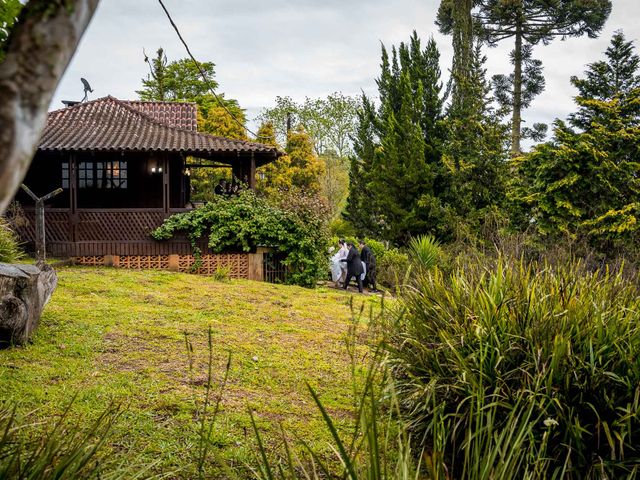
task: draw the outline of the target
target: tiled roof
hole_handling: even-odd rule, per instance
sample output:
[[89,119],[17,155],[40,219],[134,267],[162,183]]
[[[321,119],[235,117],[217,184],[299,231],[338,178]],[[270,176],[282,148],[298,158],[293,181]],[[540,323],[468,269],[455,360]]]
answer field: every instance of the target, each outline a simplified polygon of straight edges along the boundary
[[160,122],[170,126],[193,131],[197,131],[197,104],[189,102],[163,102],[141,101],[120,101],[126,104]]
[[[236,140],[199,133],[193,130],[170,125],[162,122],[162,117],[168,117],[166,110],[158,105],[167,105],[157,102],[150,106],[140,105],[144,102],[125,102],[110,96],[48,113],[47,125],[40,140],[39,151],[153,151],[180,152],[186,155],[199,156],[206,158],[222,153],[258,153],[263,164],[267,157],[273,159],[283,154],[274,147],[252,142]],[[183,105],[179,103],[181,114],[189,109]],[[180,126],[185,119],[172,122]]]

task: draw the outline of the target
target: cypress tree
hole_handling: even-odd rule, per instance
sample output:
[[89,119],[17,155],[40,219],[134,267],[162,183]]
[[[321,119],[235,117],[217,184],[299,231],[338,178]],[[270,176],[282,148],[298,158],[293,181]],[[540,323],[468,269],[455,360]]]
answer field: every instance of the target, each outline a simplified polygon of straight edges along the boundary
[[491,87],[486,78],[485,57],[482,53],[480,43],[475,48],[470,71],[466,83],[465,88],[469,96],[464,105],[460,105],[446,120],[448,131],[444,160],[453,178],[448,192],[447,203],[453,210],[458,218],[464,218],[466,224],[477,227],[486,211],[502,204],[505,195],[507,127],[500,122],[500,115],[491,107],[493,99]]
[[438,48],[432,39],[423,50],[415,31],[408,43],[392,48],[390,56],[386,47],[382,47],[381,74],[377,81],[380,103],[377,109],[371,100],[364,97],[358,117],[358,126],[354,140],[355,156],[351,159],[350,190],[345,217],[363,233],[378,236],[397,243],[405,243],[412,235],[444,229],[438,188],[444,188],[444,183],[440,177],[443,171],[442,150],[444,130],[442,126],[442,100]]

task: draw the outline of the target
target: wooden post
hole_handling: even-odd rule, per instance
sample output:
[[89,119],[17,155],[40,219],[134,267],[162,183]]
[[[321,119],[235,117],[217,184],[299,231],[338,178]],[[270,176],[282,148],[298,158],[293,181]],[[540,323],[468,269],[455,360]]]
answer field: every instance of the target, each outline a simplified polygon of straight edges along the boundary
[[74,246],[74,255],[75,253],[75,247],[78,235],[78,227],[79,219],[77,211],[78,205],[78,200],[77,159],[75,154],[69,155],[69,177],[70,199],[70,210],[69,223],[70,233],[69,238]]
[[26,185],[22,184],[21,187],[36,203],[35,219],[36,235],[36,255],[37,265],[40,267],[46,263],[46,246],[45,229],[44,206],[44,202],[63,192],[63,188],[59,188],[42,197],[38,198]]
[[163,207],[165,216],[168,216],[170,208],[170,190],[169,163],[167,157],[163,156],[161,163],[163,167],[162,173],[163,183]]
[[249,188],[253,190],[255,189],[256,185],[256,164],[255,159],[254,152],[251,152],[250,166],[249,171]]

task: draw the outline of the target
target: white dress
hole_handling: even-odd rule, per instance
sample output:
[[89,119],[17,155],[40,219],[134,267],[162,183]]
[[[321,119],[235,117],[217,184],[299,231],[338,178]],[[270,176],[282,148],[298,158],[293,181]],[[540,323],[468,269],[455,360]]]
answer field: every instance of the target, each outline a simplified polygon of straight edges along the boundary
[[335,282],[343,281],[346,274],[347,267],[346,262],[342,262],[341,260],[346,258],[348,254],[348,250],[346,246],[342,246],[331,258],[331,268],[332,280]]
[[340,260],[341,258],[341,251],[339,250],[331,257],[330,264],[331,275],[334,282],[338,282],[341,277],[342,273],[342,268]]

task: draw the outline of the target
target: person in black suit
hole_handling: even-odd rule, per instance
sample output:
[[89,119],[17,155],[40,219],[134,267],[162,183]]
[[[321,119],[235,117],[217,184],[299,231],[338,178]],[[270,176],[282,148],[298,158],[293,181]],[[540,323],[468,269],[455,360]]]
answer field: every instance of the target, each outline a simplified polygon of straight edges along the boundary
[[370,286],[372,291],[377,291],[376,284],[376,260],[375,256],[369,247],[365,243],[362,238],[359,242],[361,259],[364,263],[366,268],[366,275],[364,280],[364,284],[367,288]]
[[347,263],[347,273],[343,289],[347,290],[352,276],[355,277],[358,287],[359,292],[363,293],[362,275],[364,272],[359,252],[353,243],[348,242],[349,251],[347,257],[341,261]]
[[215,186],[214,190],[214,194],[219,195],[225,195],[226,193],[227,187],[227,183],[225,179],[220,179],[218,184]]

